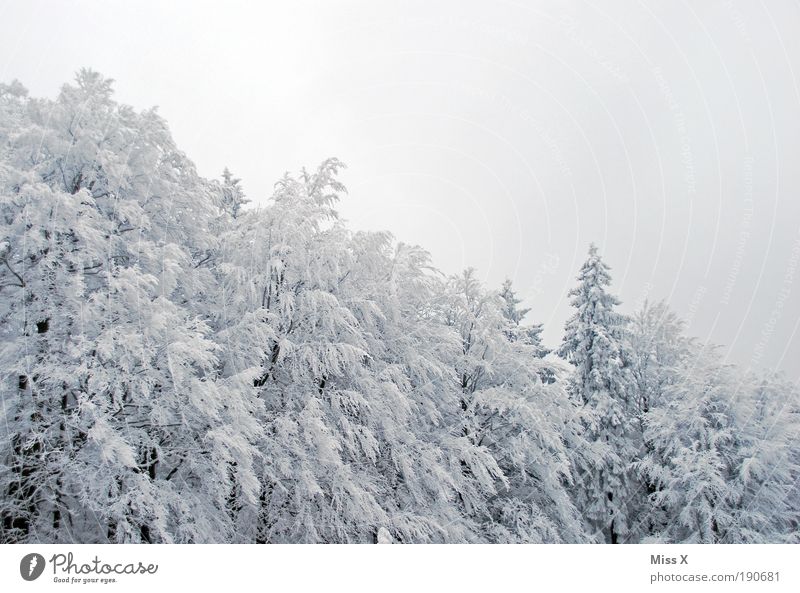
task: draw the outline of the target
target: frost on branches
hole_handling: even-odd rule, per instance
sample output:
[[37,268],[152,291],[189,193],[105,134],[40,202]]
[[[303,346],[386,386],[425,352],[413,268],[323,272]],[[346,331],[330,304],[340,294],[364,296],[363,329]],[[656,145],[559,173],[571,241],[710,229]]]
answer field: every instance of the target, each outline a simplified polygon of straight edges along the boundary
[[435,269],[424,249],[399,242],[386,233],[352,232],[337,215],[337,204],[345,195],[336,158],[279,181],[264,207],[250,207],[241,182],[226,168],[219,180],[203,179],[173,141],[166,124],[154,110],[138,112],[113,100],[112,81],[85,69],[52,100],[30,98],[18,82],[0,85],[0,335],[0,397],[0,541],[4,543],[333,542],[367,543],[664,541],[729,543],[798,541],[798,388],[778,375],[748,373],[724,364],[715,349],[684,337],[682,323],[664,304],[648,305],[629,318],[619,312],[608,269],[593,247],[570,296],[575,309],[557,356],[542,343],[540,324],[530,323],[510,280],[493,290],[472,270],[447,278]]

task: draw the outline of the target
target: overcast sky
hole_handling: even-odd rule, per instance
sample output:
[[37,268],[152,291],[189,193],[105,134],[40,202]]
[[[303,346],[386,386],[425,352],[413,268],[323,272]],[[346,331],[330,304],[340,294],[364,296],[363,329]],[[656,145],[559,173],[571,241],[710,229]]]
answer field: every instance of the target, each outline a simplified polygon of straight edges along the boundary
[[532,310],[529,319],[546,323],[545,340],[556,345],[569,310],[566,294],[593,240],[613,269],[614,287],[629,312],[646,298],[667,300],[689,323],[690,334],[724,345],[732,363],[783,368],[794,380],[800,379],[800,165],[800,7],[795,1],[607,2],[270,2],[29,2],[0,2],[0,80],[19,79],[35,95],[53,97],[79,67],[89,66],[116,80],[117,100],[141,108],[158,105],[177,141],[205,176],[218,176],[225,165],[241,178],[251,200],[264,203],[280,175],[336,155],[349,166],[343,177],[351,192],[340,208],[355,229],[391,230],[398,239],[427,247],[441,270],[450,273],[472,265],[491,286],[510,276]]

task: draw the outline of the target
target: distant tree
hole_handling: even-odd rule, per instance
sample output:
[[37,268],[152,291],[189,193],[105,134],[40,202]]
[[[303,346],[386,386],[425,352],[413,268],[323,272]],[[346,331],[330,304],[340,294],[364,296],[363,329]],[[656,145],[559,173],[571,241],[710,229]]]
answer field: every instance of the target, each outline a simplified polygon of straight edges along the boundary
[[542,338],[543,324],[522,325],[522,321],[526,315],[530,312],[530,308],[521,308],[518,306],[523,300],[516,298],[516,293],[513,288],[511,280],[507,279],[503,282],[499,295],[503,302],[503,314],[510,323],[511,327],[506,334],[512,341],[520,339],[524,341],[535,348],[536,355],[541,358],[547,355],[550,351],[542,344]]
[[676,373],[678,367],[689,354],[689,340],[683,335],[684,323],[668,307],[665,302],[651,303],[646,301],[634,315],[629,326],[630,354],[630,366],[635,384],[636,405],[641,418],[649,409],[662,401],[666,389],[677,380]]
[[225,167],[222,176],[223,180],[222,189],[222,202],[223,208],[232,218],[236,218],[240,215],[242,207],[251,201],[245,197],[244,191],[240,185],[241,179],[234,177],[227,167]]

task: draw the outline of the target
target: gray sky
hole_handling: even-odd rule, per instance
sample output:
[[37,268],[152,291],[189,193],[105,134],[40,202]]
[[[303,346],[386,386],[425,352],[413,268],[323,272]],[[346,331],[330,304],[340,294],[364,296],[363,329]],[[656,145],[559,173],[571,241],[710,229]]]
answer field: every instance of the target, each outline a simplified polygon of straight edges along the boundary
[[545,340],[556,344],[569,311],[566,294],[593,240],[613,269],[614,287],[629,312],[645,298],[665,299],[688,321],[691,334],[723,345],[733,363],[783,368],[796,381],[800,376],[800,166],[800,6],[791,0],[763,2],[323,2],[0,2],[0,80],[20,79],[34,95],[53,97],[79,67],[89,66],[116,80],[117,99],[140,108],[158,105],[177,141],[206,176],[217,176],[226,165],[241,178],[251,199],[264,202],[281,173],[336,155],[350,166],[343,177],[351,192],[340,209],[355,228],[391,230],[400,240],[425,246],[446,273],[473,265],[491,286],[510,276],[532,310],[530,319],[546,323]]

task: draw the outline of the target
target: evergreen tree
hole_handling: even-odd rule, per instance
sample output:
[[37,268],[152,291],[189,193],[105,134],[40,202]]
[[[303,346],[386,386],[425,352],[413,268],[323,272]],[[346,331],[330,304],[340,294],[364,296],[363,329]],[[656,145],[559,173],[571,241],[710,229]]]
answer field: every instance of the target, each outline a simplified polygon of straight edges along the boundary
[[517,306],[523,301],[517,298],[510,279],[506,279],[503,283],[499,295],[502,300],[502,310],[503,314],[510,324],[510,329],[506,332],[510,340],[521,340],[533,347],[536,355],[541,358],[547,355],[551,351],[542,344],[543,324],[522,325],[522,319],[530,312],[530,308],[521,308]]
[[223,210],[233,218],[237,218],[240,214],[243,206],[251,201],[245,197],[244,189],[240,185],[241,179],[233,177],[233,175],[227,167],[225,167],[222,176],[223,181],[221,189]]
[[606,542],[616,543],[626,536],[631,520],[630,506],[636,493],[631,487],[630,466],[636,455],[635,428],[636,409],[631,397],[632,380],[625,350],[627,318],[615,310],[621,302],[606,290],[611,282],[608,267],[597,253],[593,244],[578,276],[579,285],[570,291],[571,303],[576,310],[566,323],[564,339],[558,353],[575,367],[569,386],[570,393],[586,410],[582,430],[586,439],[598,445],[599,460],[576,458],[581,484],[577,491],[576,502],[592,531],[603,535]]

